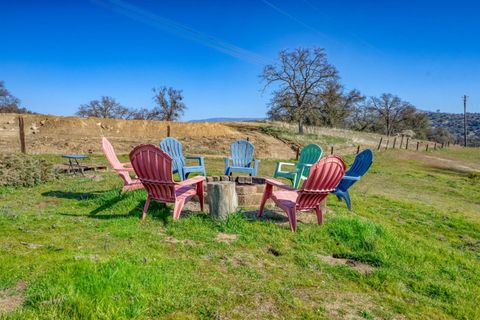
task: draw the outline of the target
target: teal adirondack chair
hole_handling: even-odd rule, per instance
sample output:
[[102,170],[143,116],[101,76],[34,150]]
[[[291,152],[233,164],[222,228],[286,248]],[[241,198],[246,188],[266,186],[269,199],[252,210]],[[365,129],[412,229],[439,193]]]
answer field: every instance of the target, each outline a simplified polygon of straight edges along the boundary
[[[181,182],[188,178],[188,175],[193,172],[199,172],[206,176],[206,173],[204,163],[204,157],[200,156],[192,156],[184,157],[182,148],[182,144],[176,139],[171,137],[167,137],[160,142],[160,146],[163,151],[169,155],[172,159],[172,173],[178,172]],[[190,159],[199,161],[197,166],[187,166],[185,159]]]
[[[310,144],[301,149],[299,160],[296,164],[292,163],[278,162],[277,163],[274,175],[275,179],[279,177],[285,178],[291,181],[294,188],[298,188],[302,180],[306,180],[308,176],[310,168],[312,165],[319,161],[323,153],[323,151],[321,147],[315,144]],[[295,171],[285,171],[281,168],[285,166],[295,166]]]
[[230,175],[234,172],[250,174],[248,175],[252,176],[256,176],[258,171],[258,166],[260,161],[254,159],[254,148],[253,144],[248,141],[244,140],[239,140],[231,144],[231,157],[224,157],[225,167],[225,175]]

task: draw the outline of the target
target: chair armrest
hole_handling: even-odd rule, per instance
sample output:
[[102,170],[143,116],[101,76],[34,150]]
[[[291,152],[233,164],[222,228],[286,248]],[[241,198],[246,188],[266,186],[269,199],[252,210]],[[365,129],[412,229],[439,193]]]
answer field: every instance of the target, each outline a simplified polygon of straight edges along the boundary
[[186,156],[185,159],[192,160],[198,160],[199,164],[199,165],[203,165],[204,161],[204,157],[202,156]]
[[201,183],[206,180],[204,176],[196,176],[192,178],[190,178],[188,179],[177,183],[178,185],[183,186],[188,186],[193,185],[199,183]]
[[345,175],[342,179],[348,180],[351,181],[356,181],[360,180],[361,177],[359,176],[347,176]]
[[293,163],[282,162],[278,162],[277,165],[277,171],[283,171],[282,168],[282,166],[295,166],[295,164]]
[[276,187],[286,190],[293,191],[297,191],[296,189],[277,180],[270,178],[269,178],[265,180],[267,185],[268,184],[269,184]]
[[224,162],[226,167],[230,166],[230,161],[233,159],[230,157],[224,157]]

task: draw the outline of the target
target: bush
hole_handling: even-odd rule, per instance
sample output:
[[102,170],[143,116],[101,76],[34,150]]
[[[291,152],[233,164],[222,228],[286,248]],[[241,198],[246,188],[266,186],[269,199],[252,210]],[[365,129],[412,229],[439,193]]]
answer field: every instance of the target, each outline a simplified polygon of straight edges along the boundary
[[20,154],[9,154],[7,155],[0,155],[0,186],[31,187],[55,179],[57,175],[53,167],[53,165],[43,160],[32,156]]

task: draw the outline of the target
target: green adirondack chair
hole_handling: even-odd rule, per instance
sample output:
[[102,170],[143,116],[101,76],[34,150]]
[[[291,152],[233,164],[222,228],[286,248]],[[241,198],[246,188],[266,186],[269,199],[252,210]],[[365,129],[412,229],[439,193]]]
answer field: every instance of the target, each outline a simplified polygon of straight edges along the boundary
[[[277,163],[274,175],[275,178],[282,177],[287,179],[291,181],[294,188],[298,188],[300,186],[300,182],[307,179],[309,173],[310,167],[314,164],[319,161],[323,153],[323,151],[321,147],[315,144],[310,144],[306,146],[301,150],[299,161],[296,164],[294,163],[277,162]],[[295,167],[295,171],[284,171],[282,167],[286,167],[287,166]]]

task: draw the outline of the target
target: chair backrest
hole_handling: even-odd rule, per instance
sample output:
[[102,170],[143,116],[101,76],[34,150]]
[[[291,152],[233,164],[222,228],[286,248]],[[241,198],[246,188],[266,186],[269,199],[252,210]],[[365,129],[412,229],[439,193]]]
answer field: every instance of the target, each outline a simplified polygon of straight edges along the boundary
[[[373,153],[371,149],[366,149],[358,154],[355,159],[353,163],[346,173],[347,176],[362,177],[368,170],[373,162]],[[343,179],[340,183],[338,187],[340,190],[345,191],[353,185],[357,181]]]
[[172,158],[173,162],[173,169],[176,171],[181,168],[185,166],[185,159],[183,154],[182,145],[177,139],[170,137],[168,137],[163,139],[160,143],[160,145],[161,149],[165,152]]
[[138,145],[130,153],[129,157],[136,174],[150,196],[155,199],[171,202],[175,201],[175,183],[172,177],[172,158],[160,148],[153,145]]
[[319,161],[311,167],[307,180],[304,183],[302,187],[298,192],[297,204],[296,205],[298,209],[309,209],[314,208],[319,205],[324,198],[330,193],[334,191],[340,181],[345,174],[346,166],[343,160],[336,156],[327,156]]
[[244,167],[248,167],[253,160],[254,156],[254,145],[248,141],[244,140],[238,140],[231,144],[231,155],[233,166]]
[[124,181],[124,182],[128,184],[132,183],[132,180],[128,172],[122,171],[118,171],[118,169],[122,168],[122,164],[121,163],[118,159],[112,145],[107,138],[103,137],[102,138],[102,148],[105,156],[112,167],[117,173]]
[[301,150],[299,160],[297,164],[300,166],[303,164],[313,164],[320,160],[321,157],[323,153],[323,151],[321,147],[315,144],[310,144],[306,146]]

